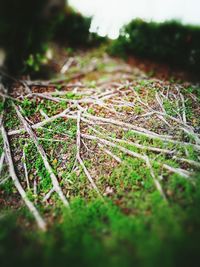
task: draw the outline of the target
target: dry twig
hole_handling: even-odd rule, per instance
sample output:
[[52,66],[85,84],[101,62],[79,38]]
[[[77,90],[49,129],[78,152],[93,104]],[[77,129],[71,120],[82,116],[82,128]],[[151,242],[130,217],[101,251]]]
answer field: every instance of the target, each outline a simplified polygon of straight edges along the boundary
[[87,169],[82,159],[81,158],[80,154],[81,142],[81,134],[80,127],[81,115],[81,111],[78,111],[77,116],[77,142],[76,146],[77,144],[77,149],[76,160],[79,162],[85,173],[85,174],[90,182],[92,186],[98,194],[101,198],[102,197],[94,181],[93,180],[93,179]]
[[69,204],[60,187],[57,179],[48,161],[48,159],[45,152],[43,148],[39,142],[37,137],[35,133],[33,131],[30,126],[27,122],[23,117],[17,106],[13,103],[13,105],[19,118],[23,125],[25,129],[28,133],[32,139],[38,151],[42,158],[44,164],[50,176],[52,183],[53,186],[56,192],[65,206],[69,207]]
[[2,124],[1,129],[1,131],[4,143],[4,148],[9,168],[9,172],[14,184],[22,198],[32,214],[35,218],[39,228],[44,231],[46,230],[46,224],[43,219],[40,215],[36,208],[33,204],[28,198],[25,191],[24,190],[20,183],[15,171],[13,161],[12,159],[10,147],[6,132],[4,127]]

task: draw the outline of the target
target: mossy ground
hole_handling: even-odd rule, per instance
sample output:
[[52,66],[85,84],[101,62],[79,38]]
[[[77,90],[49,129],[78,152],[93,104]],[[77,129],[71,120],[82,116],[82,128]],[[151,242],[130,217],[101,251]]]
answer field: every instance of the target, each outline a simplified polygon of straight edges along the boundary
[[[48,223],[48,230],[45,234],[37,230],[34,220],[25,207],[10,178],[0,186],[0,202],[1,208],[0,223],[1,227],[0,242],[0,252],[1,266],[146,266],[199,266],[198,246],[200,238],[200,225],[199,212],[200,208],[199,157],[199,127],[200,123],[199,90],[197,86],[188,83],[163,81],[149,77],[135,68],[131,68],[122,61],[110,58],[100,50],[73,55],[74,60],[66,74],[57,73],[49,86],[35,82],[29,84],[35,96],[19,96],[16,90],[13,94],[14,102],[22,107],[22,114],[32,126],[48,117],[58,114],[67,108],[71,109],[69,115],[76,116],[77,104],[82,110],[81,133],[98,137],[95,141],[82,138],[81,155],[85,165],[91,175],[105,201],[100,199],[88,180],[82,168],[76,163],[76,153],[77,123],[75,118],[59,118],[34,130],[47,155],[49,162],[70,205],[70,210],[63,207],[55,191],[45,203],[43,199],[52,188],[50,176],[34,143],[24,130],[17,134],[9,135],[13,158],[17,175],[28,196]],[[7,99],[5,106],[4,124],[8,133],[23,128],[12,106],[12,99]],[[142,159],[128,155],[122,151],[121,147],[143,156],[147,155],[150,160],[155,177],[160,183],[167,200],[162,197],[155,186],[151,170]],[[139,131],[123,128],[112,123],[100,123],[91,117],[84,117],[84,111],[88,115],[112,119],[143,129]],[[23,150],[26,156],[26,163],[30,188],[28,190],[24,171]],[[99,139],[111,141],[121,146],[114,147],[100,143],[103,147],[99,146]],[[4,163],[1,175],[1,181],[9,175],[7,167]],[[50,95],[60,100],[56,102],[37,95],[38,93]],[[158,139],[144,134],[144,129],[156,134]],[[153,111],[163,112],[163,108],[167,115],[163,117],[159,114],[146,114]],[[121,163],[106,153],[105,148],[118,157]],[[176,142],[159,139],[159,136],[169,136]],[[0,142],[0,154],[4,153],[2,136]],[[152,151],[153,148],[169,151],[167,153]],[[164,164],[174,168],[175,172],[165,169]],[[163,101],[160,106],[158,97],[159,93]],[[186,114],[186,123],[181,118]],[[90,125],[84,118],[93,121]],[[97,101],[103,99],[103,104]],[[146,146],[141,149],[138,145]],[[80,101],[89,99],[89,102]],[[111,97],[106,98],[110,93]]]

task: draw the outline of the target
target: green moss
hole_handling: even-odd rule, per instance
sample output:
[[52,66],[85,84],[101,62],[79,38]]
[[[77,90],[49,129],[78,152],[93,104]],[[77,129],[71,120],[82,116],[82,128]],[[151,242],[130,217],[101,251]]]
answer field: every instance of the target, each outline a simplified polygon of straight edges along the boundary
[[[136,214],[127,216],[121,209],[114,205],[108,200],[106,205],[98,200],[88,203],[80,198],[74,199],[71,204],[71,211],[64,211],[64,214],[59,224],[54,224],[47,233],[43,234],[26,230],[16,223],[15,217],[8,215],[0,219],[0,225],[2,230],[0,236],[0,254],[3,266],[13,266],[14,263],[23,267],[29,264],[29,266],[66,266],[66,261],[69,266],[111,266],[139,266],[152,267],[161,265],[165,267],[177,266],[195,266],[198,261],[198,246],[200,234],[199,228],[200,222],[198,214],[199,210],[199,188],[193,192],[194,198],[183,210],[177,204],[170,205],[160,199],[160,196],[155,192],[145,198],[141,195],[135,195],[135,202],[139,203],[144,202],[140,207],[140,212]],[[16,246],[20,242],[21,246]]]

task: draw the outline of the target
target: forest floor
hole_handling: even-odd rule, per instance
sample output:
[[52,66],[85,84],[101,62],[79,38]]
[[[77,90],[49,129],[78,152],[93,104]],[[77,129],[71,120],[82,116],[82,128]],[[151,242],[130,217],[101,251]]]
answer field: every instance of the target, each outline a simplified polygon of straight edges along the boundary
[[4,266],[13,266],[14,263],[21,266],[30,265],[31,260],[33,266],[66,266],[66,261],[75,266],[105,266],[181,266],[195,266],[198,259],[198,246],[200,239],[200,221],[199,217],[200,197],[200,186],[198,172],[200,168],[200,87],[196,84],[173,79],[164,80],[152,77],[135,66],[127,64],[122,60],[110,57],[100,49],[87,52],[72,53],[67,59],[65,52],[59,54],[50,62],[54,69],[54,77],[47,81],[35,81],[24,79],[13,83],[13,93],[8,95],[6,89],[2,87],[1,98],[2,121],[0,143],[0,225],[3,230],[0,236],[0,257]]

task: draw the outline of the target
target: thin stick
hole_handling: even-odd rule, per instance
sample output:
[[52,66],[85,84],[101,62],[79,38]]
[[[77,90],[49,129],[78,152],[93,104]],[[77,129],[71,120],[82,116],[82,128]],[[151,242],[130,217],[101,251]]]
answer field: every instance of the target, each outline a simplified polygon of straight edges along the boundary
[[94,181],[93,180],[93,179],[87,169],[84,163],[81,158],[80,154],[81,142],[81,134],[80,127],[81,115],[81,111],[78,111],[77,116],[77,143],[76,141],[77,149],[76,160],[79,162],[85,173],[85,174],[90,182],[92,186],[98,194],[101,198],[102,197],[99,190],[98,189]]
[[191,177],[191,173],[190,173],[187,171],[179,168],[175,168],[170,166],[166,164],[163,164],[162,166],[169,171],[177,174],[186,178],[187,178]]
[[54,188],[64,205],[68,207],[69,205],[69,204],[60,187],[57,179],[48,161],[48,159],[45,152],[43,148],[39,142],[37,137],[36,135],[31,128],[31,127],[23,117],[17,106],[13,103],[13,105],[19,118],[23,125],[25,129],[28,133],[32,139],[38,151],[42,158],[44,164],[49,174]]
[[[134,93],[135,93],[137,97],[139,102],[143,105],[147,107],[149,111],[150,110],[152,113],[157,114],[163,116],[165,116],[181,125],[185,126],[184,127],[190,128],[187,124],[185,119],[185,122],[180,119],[178,119],[168,114],[167,113],[164,108],[162,104],[162,102],[160,99],[161,102],[158,104],[161,104],[161,108],[163,111],[164,112],[157,111],[153,109],[147,104],[142,101],[138,94],[134,91]],[[175,97],[176,99],[176,96]]]
[[[107,140],[100,138],[99,137],[85,134],[81,134],[82,137],[87,139],[90,140],[95,140],[100,142],[105,145],[111,146],[112,147],[117,148],[124,153],[133,157],[138,158],[146,162],[147,164],[147,155],[142,155],[140,154],[127,149],[121,146]],[[185,170],[178,168],[174,168],[166,164],[162,164],[161,162],[156,162],[164,168],[170,171],[178,174],[186,178],[189,178],[192,174],[189,172]]]
[[[5,110],[3,110],[0,115],[0,128],[2,125],[3,119],[4,111]],[[3,103],[2,101],[3,108],[5,103],[5,98],[3,96]]]
[[36,197],[37,193],[37,179],[35,177],[33,185],[33,193]]
[[180,93],[180,97],[182,102],[182,111],[183,121],[186,125],[187,123],[186,114],[185,110],[186,112],[185,101],[183,94]]
[[187,163],[194,166],[198,168],[200,168],[200,162],[198,162],[193,160],[182,158],[178,158],[180,157],[173,156],[173,159],[183,162]]
[[157,138],[167,140],[171,140],[172,137],[170,136],[164,135],[160,135],[158,134],[141,127],[138,127],[134,125],[120,121],[112,119],[113,118],[107,118],[95,116],[91,115],[87,113],[86,113],[82,115],[90,119],[105,122],[111,124],[112,124],[123,127],[130,129],[133,131],[137,132],[135,133],[140,133],[142,135],[153,138]]
[[15,172],[15,171],[12,158],[11,153],[9,142],[7,136],[7,134],[3,125],[2,124],[1,129],[3,139],[5,152],[7,161],[8,163],[10,176],[11,176],[15,186],[28,208],[35,218],[39,228],[44,231],[46,230],[46,224],[33,204],[28,198],[26,194],[26,193],[21,185]]
[[1,172],[3,168],[3,164],[5,157],[5,153],[3,152],[0,159],[0,175],[1,173]]
[[77,100],[63,98],[57,97],[52,97],[51,95],[38,93],[35,93],[31,95],[32,96],[30,97],[35,96],[46,99],[52,101],[57,102],[55,103],[66,102],[71,104],[75,104],[77,105],[78,103],[87,104],[95,104],[103,107],[109,109],[103,101],[104,100],[98,99],[94,99],[91,97],[81,99]]
[[1,180],[0,181],[0,185],[3,185],[6,181],[10,179],[10,176],[9,176]]
[[81,134],[82,137],[90,140],[95,140],[100,142],[105,145],[111,146],[112,147],[117,148],[126,154],[127,154],[134,157],[138,158],[144,161],[146,161],[146,157],[140,154],[127,149],[121,146],[109,141],[105,139],[99,138],[100,137],[85,134]]
[[146,156],[146,164],[150,171],[151,176],[152,176],[154,184],[155,184],[155,186],[161,195],[164,199],[165,200],[167,200],[164,192],[159,181],[156,177],[151,164],[148,156]]
[[62,117],[67,114],[70,110],[70,108],[65,109],[63,112],[62,112],[58,114],[48,118],[40,122],[33,125],[32,126],[33,129],[41,128],[43,126],[56,120],[57,119],[61,118]]
[[115,155],[109,150],[107,149],[102,145],[98,143],[98,146],[107,154],[114,159],[119,163],[123,162],[122,161],[120,158]]
[[51,196],[55,191],[54,188],[50,189],[49,191],[45,196],[42,201],[44,202],[48,201]]
[[[158,147],[145,146],[140,144],[125,140],[116,138],[111,138],[113,137],[106,136],[106,138],[115,142],[121,142],[129,145],[134,146],[141,149],[146,150],[152,151],[155,152],[169,154],[173,154],[174,152],[175,151],[171,151],[166,149],[156,148]],[[94,128],[90,126],[88,127],[98,134],[102,136],[103,136],[105,135]]]
[[24,169],[25,177],[27,185],[27,188],[30,189],[30,185],[28,176],[28,172],[26,162],[26,156],[25,149],[27,145],[26,143],[23,149],[23,156],[22,160]]
[[182,130],[190,136],[192,136],[195,140],[196,144],[200,144],[200,140],[197,134],[195,133],[194,132],[191,128],[190,130],[185,128],[181,128]]
[[71,66],[73,64],[74,60],[74,58],[70,57],[65,63],[62,67],[60,71],[61,74],[65,74]]
[[[87,113],[86,114],[82,114],[86,117],[91,120],[87,120],[83,117],[82,116],[82,121],[92,124],[94,124],[93,120],[97,123],[102,122],[100,123],[106,124],[110,123],[114,125],[122,127],[125,130],[130,130],[135,133],[141,135],[145,136],[149,138],[162,140],[162,141],[171,143],[183,146],[193,146],[195,150],[200,150],[200,145],[179,141],[172,139],[172,137],[167,135],[160,135],[153,132],[149,131],[144,128],[138,127],[128,123],[126,123],[116,120],[109,118],[105,118],[91,115]],[[60,113],[48,119],[50,120],[56,117],[56,118],[60,118],[61,116],[64,118],[73,119],[77,120],[77,115],[73,115],[63,114]],[[19,134],[23,132],[23,129],[18,129],[20,130],[15,130],[8,132],[8,135],[12,135]],[[47,123],[47,121],[43,121],[43,122],[35,124],[31,126],[34,129],[40,128],[40,127],[46,123]],[[155,113],[161,114],[163,113],[156,112]]]
[[156,99],[163,113],[166,114],[166,112],[163,105],[162,101],[157,91],[155,97],[156,95]]
[[66,142],[66,139],[61,139],[63,140],[59,139],[55,139],[51,138],[53,139],[47,138],[38,138],[38,140],[49,142],[62,142],[60,143]]
[[[56,120],[57,119],[66,117],[66,114],[71,110],[69,109],[73,108],[73,104],[71,107],[66,109],[60,113],[57,114],[44,120],[33,125],[31,125],[32,130],[33,129],[36,129],[43,128],[43,126]],[[19,130],[15,130],[8,132],[8,135],[14,135],[22,133],[25,130],[23,129],[17,129]],[[49,131],[51,130],[47,129],[45,130],[49,130]]]
[[49,116],[42,110],[44,109],[41,109],[39,110],[41,115],[46,119],[49,119]]

